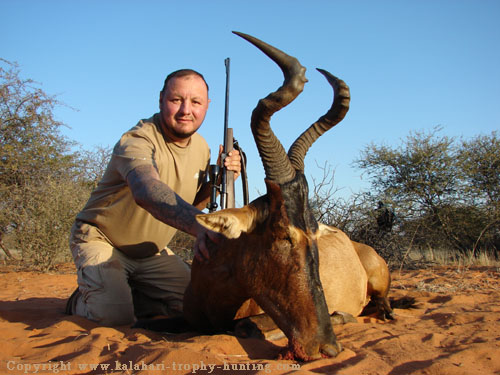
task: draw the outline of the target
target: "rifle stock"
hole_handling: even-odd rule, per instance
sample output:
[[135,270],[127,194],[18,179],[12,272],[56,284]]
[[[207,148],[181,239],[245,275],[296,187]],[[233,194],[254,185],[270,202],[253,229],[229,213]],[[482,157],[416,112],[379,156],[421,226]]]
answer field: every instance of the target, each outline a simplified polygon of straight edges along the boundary
[[[224,208],[235,208],[235,196],[234,175],[234,171],[231,171],[224,168],[226,171],[226,200],[226,204]],[[225,141],[227,154],[233,150],[233,131],[232,127],[227,129],[226,137]]]

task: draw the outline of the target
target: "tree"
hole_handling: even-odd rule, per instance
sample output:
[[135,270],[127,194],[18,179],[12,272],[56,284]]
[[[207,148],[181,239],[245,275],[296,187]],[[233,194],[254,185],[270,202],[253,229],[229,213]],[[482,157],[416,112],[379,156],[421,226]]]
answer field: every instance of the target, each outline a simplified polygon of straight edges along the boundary
[[20,78],[18,68],[16,64],[0,59],[8,68],[0,67],[0,182],[7,185],[21,185],[28,180],[35,180],[48,174],[64,173],[73,161],[73,155],[67,153],[74,144],[61,134],[59,130],[64,124],[56,120],[53,115],[54,107],[61,104],[55,98],[44,93],[33,80]]
[[51,267],[61,256],[67,259],[69,252],[67,248],[67,239],[70,227],[76,213],[88,195],[88,189],[82,181],[79,166],[78,154],[70,151],[76,144],[61,134],[60,129],[65,124],[56,120],[53,113],[54,108],[61,104],[56,98],[47,94],[33,80],[21,78],[17,64],[0,59],[0,236],[4,238],[8,237],[10,248],[20,254],[23,262],[41,268]]
[[464,177],[465,184],[464,189],[471,194],[477,204],[487,205],[492,207],[497,208],[500,203],[500,141],[497,132],[492,132],[490,136],[481,135],[469,140],[462,141],[462,145],[459,154],[459,158]]
[[453,144],[455,139],[444,136],[437,136],[440,129],[436,128],[427,133],[420,132],[412,133],[396,148],[385,146],[369,145],[362,151],[361,157],[354,163],[371,177],[372,193],[381,201],[388,202],[396,208],[398,217],[405,223],[405,231],[412,232],[418,229],[421,241],[425,242],[425,237],[429,235],[433,237],[439,232],[444,232],[448,241],[454,241],[452,234],[447,230],[446,221],[442,208],[457,200],[457,170],[454,156],[455,150]]
[[451,248],[465,254],[480,248],[498,250],[498,224],[499,170],[499,143],[495,133],[490,137],[478,137],[470,141],[463,141],[460,146],[455,138],[440,135],[438,127],[427,133],[419,132],[409,134],[399,147],[380,146],[371,144],[364,149],[355,164],[371,177],[372,197],[395,207],[399,233],[411,239],[411,243],[423,248]]
[[356,193],[347,198],[343,197],[337,197],[337,193],[343,188],[334,185],[334,169],[326,162],[323,166],[318,166],[323,172],[321,179],[312,178],[312,187],[309,198],[312,211],[316,220],[321,223],[333,226],[343,231],[353,240],[372,245],[389,264],[400,264],[403,254],[401,240],[392,229],[394,222],[393,211],[388,207],[381,207],[377,201],[377,197],[365,192]]
[[378,146],[373,144],[369,145],[363,150],[359,159],[355,160],[354,164],[365,171],[370,177],[373,191],[400,205],[404,205],[409,214],[422,212],[426,210],[432,212],[440,205],[451,199],[456,198],[457,178],[453,144],[454,139],[445,136],[437,137],[438,128],[427,134],[419,132],[410,134],[399,148],[392,148],[384,145]]
[[481,135],[469,140],[462,141],[462,143],[458,157],[463,175],[464,179],[464,190],[470,199],[470,204],[481,211],[481,220],[475,222],[481,224],[479,237],[476,239],[473,250],[474,253],[481,244],[495,252],[497,256],[500,249],[500,143],[497,132],[493,132],[489,135]]
[[94,147],[92,150],[80,150],[78,157],[78,171],[79,179],[87,183],[89,188],[92,190],[96,187],[104,173],[111,157],[112,150],[111,148],[99,145]]

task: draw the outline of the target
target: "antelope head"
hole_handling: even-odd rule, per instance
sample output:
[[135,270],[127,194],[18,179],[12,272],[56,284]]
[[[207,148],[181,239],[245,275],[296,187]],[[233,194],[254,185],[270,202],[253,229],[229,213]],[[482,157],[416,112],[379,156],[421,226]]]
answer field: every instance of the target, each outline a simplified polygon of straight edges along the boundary
[[270,127],[270,119],[272,115],[293,101],[302,91],[306,82],[305,69],[297,59],[254,37],[238,32],[233,32],[257,47],[280,67],[284,75],[284,83],[279,89],[259,101],[251,116],[251,129],[265,170],[267,193],[241,209],[230,209],[196,217],[201,224],[226,236],[228,240],[216,250],[217,254],[228,253],[225,262],[239,268],[234,274],[239,291],[254,299],[285,333],[289,340],[288,350],[284,357],[308,360],[322,355],[335,356],[341,350],[332,328],[319,275],[317,235],[318,225],[309,207],[307,182],[304,173],[304,157],[315,140],[343,119],[348,110],[350,98],[349,89],[343,81],[324,70],[318,69],[326,78],[334,90],[334,100],[330,110],[297,138],[287,153]]

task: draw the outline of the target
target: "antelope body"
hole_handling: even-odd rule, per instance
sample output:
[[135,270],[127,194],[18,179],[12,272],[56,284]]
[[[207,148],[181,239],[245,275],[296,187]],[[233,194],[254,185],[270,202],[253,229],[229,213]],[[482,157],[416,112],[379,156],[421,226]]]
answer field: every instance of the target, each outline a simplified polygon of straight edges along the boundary
[[[373,248],[367,245],[350,240],[348,236],[339,229],[319,223],[319,229],[317,238],[319,255],[319,273],[324,292],[329,314],[341,312],[356,316],[360,315],[369,302],[373,303],[375,311],[382,319],[394,319],[388,299],[388,294],[391,282],[389,269],[386,263]],[[229,238],[238,238],[241,233],[252,229],[248,226],[254,221],[252,216],[257,211],[247,206],[240,209],[229,209],[201,216],[197,219],[207,228],[223,234]],[[246,300],[238,310],[233,318],[238,319],[262,313],[262,309],[252,300]]]
[[191,282],[186,291],[184,301],[184,317],[190,325],[202,331],[223,331],[231,329],[235,315],[245,301],[253,300],[266,312],[289,339],[289,345],[283,357],[301,360],[310,360],[322,356],[336,356],[341,350],[332,328],[329,312],[339,310],[358,315],[366,304],[369,278],[352,243],[346,235],[331,228],[320,230],[309,208],[307,182],[304,175],[304,158],[309,148],[317,138],[343,119],[348,110],[350,98],[349,89],[343,81],[323,70],[318,69],[327,79],[334,90],[334,101],[329,111],[303,133],[286,152],[270,127],[271,116],[296,98],[301,92],[306,82],[305,70],[295,58],[251,36],[234,32],[253,44],[279,65],[284,75],[284,83],[277,91],[260,100],[252,113],[251,128],[265,171],[267,193],[241,209],[230,209],[196,217],[201,224],[225,235],[219,244],[208,243],[211,256],[204,264],[195,259],[192,266]]
[[[251,129],[265,170],[267,193],[242,209],[249,213],[245,231],[231,230],[221,242],[210,246],[210,259],[202,265],[195,259],[192,266],[191,282],[186,291],[184,302],[184,316],[189,323],[199,329],[225,330],[231,326],[233,318],[243,302],[251,298],[268,314],[289,339],[288,351],[283,357],[305,360],[326,356],[336,356],[341,349],[333,331],[319,273],[318,256],[318,226],[309,207],[307,182],[304,175],[304,157],[312,143],[325,132],[343,119],[348,109],[350,99],[348,85],[324,70],[320,70],[334,89],[334,100],[331,109],[299,137],[294,143],[287,154],[270,127],[270,117],[292,101],[301,93],[306,82],[305,69],[295,58],[249,35],[236,33],[257,47],[279,65],[284,75],[284,83],[277,91],[260,100],[252,113]],[[223,229],[231,227],[231,216],[221,216],[216,225]],[[200,215],[198,219],[202,224],[208,215]]]

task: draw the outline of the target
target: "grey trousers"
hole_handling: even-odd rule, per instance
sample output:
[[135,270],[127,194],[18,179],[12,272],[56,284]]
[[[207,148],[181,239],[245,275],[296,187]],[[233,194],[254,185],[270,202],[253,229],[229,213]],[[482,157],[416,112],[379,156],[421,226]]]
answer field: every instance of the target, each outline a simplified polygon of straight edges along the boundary
[[142,259],[133,259],[128,257],[120,251],[112,246],[99,229],[89,224],[77,221],[72,227],[70,239],[70,247],[77,270],[77,278],[79,291],[73,304],[72,313],[89,319],[105,326],[129,325],[134,323],[137,318],[159,315],[166,315],[170,316],[182,313],[183,299],[184,292],[190,280],[190,268],[168,248],[153,256]]

